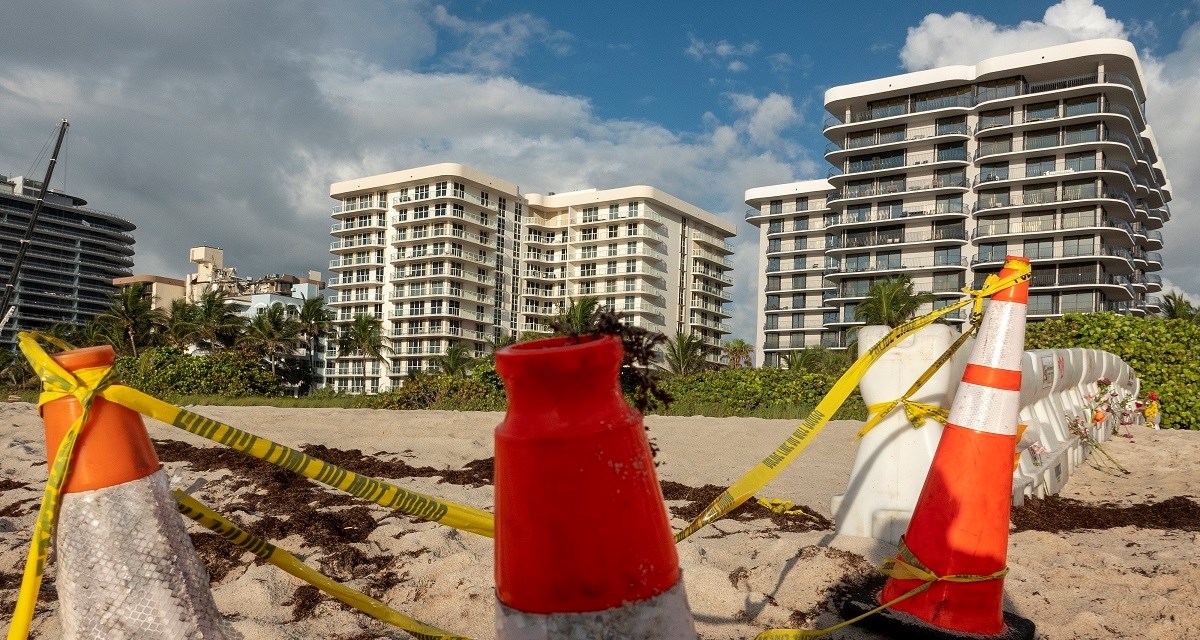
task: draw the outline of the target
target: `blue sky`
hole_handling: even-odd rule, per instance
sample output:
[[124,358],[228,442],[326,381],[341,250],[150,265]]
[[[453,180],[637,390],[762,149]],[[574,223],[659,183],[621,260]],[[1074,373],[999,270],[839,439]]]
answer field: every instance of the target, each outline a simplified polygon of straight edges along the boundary
[[531,192],[650,183],[738,223],[733,337],[753,338],[755,231],[742,221],[746,188],[826,176],[823,93],[831,86],[1091,37],[1125,37],[1137,46],[1147,73],[1148,109],[1174,189],[1173,218],[1167,229],[1165,278],[1189,293],[1200,293],[1200,256],[1189,249],[1200,236],[1195,210],[1200,124],[1190,113],[1200,101],[1200,6],[1195,2],[1066,0],[1056,3],[843,2],[639,3],[369,1],[99,3],[17,0],[0,25],[0,174],[24,174],[61,116],[74,124],[56,185],[138,224],[136,272],[180,277],[189,270],[187,247],[206,243],[226,249],[226,261],[245,276],[324,269],[328,262],[330,182],[440,161],[460,161],[511,180]]

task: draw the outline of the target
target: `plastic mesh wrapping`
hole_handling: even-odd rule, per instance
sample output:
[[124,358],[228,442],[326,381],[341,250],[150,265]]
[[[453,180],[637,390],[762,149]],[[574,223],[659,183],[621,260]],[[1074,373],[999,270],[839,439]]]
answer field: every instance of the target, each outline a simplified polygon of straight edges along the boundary
[[105,489],[64,495],[57,532],[57,582],[64,639],[177,639],[232,640],[242,638],[221,616],[212,598],[207,571],[197,557],[175,503],[165,473],[161,470],[147,477]]

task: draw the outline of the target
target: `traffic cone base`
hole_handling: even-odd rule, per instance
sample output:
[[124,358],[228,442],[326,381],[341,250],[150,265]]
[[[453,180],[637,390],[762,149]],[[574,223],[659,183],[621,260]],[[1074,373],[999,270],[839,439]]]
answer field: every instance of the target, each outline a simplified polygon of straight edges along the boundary
[[522,612],[496,601],[496,620],[497,640],[536,640],[617,639],[636,638],[640,640],[696,640],[696,635],[682,577],[675,586],[656,596],[639,602],[632,606],[624,606],[596,612],[540,614]]
[[[854,624],[887,637],[906,640],[1032,640],[1035,636],[1035,625],[1032,621],[1009,612],[1003,612],[1003,628],[998,634],[986,635],[957,631],[931,626],[923,620],[905,612],[888,609],[867,617]],[[844,619],[852,619],[878,607],[881,593],[885,578],[881,575],[842,604],[841,613]]]

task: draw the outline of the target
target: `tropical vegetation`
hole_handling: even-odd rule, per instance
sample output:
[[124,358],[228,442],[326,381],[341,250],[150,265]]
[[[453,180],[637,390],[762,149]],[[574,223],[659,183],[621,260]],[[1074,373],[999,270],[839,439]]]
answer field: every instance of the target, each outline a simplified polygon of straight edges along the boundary
[[933,294],[928,292],[916,292],[914,284],[908,274],[878,280],[872,285],[863,301],[855,309],[856,318],[870,325],[885,325],[895,328],[914,318],[919,307],[934,300]]

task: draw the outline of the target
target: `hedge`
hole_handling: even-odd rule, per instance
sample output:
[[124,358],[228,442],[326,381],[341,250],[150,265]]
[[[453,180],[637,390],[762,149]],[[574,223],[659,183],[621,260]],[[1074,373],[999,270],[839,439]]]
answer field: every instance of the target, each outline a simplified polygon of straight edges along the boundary
[[258,357],[231,350],[208,355],[193,356],[172,348],[153,348],[145,351],[137,358],[123,356],[116,359],[115,366],[119,379],[124,383],[150,395],[163,398],[181,395],[216,395],[228,397],[267,396],[281,396],[283,391],[280,381]]

